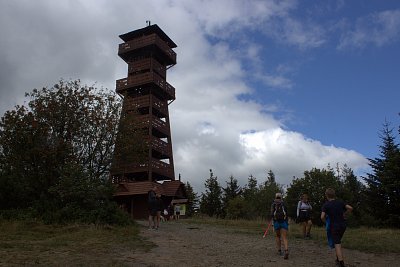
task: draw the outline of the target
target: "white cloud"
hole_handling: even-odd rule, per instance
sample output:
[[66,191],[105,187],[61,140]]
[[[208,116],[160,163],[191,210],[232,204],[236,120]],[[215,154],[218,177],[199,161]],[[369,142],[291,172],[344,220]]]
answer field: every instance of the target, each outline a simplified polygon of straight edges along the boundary
[[[289,183],[292,176],[298,176],[311,167],[325,167],[329,163],[344,162],[354,169],[364,165],[366,160],[358,153],[333,146],[328,146],[306,138],[302,134],[284,130],[283,122],[275,118],[271,112],[276,106],[267,106],[258,99],[253,99],[252,94],[256,88],[251,88],[246,82],[249,74],[243,65],[244,59],[232,44],[250,31],[262,29],[266,24],[277,18],[284,21],[284,28],[268,29],[277,38],[279,32],[283,33],[282,41],[304,48],[317,47],[324,42],[322,29],[314,25],[304,25],[289,17],[289,12],[296,7],[296,1],[121,1],[17,1],[0,3],[0,32],[2,36],[0,43],[0,93],[3,109],[3,101],[13,101],[25,92],[35,87],[50,85],[60,78],[78,78],[89,83],[96,81],[114,91],[115,80],[126,76],[127,64],[117,57],[118,35],[145,26],[146,19],[156,23],[177,43],[178,64],[169,70],[166,80],[176,88],[176,100],[170,106],[170,114],[176,178],[180,172],[184,182],[189,181],[198,191],[202,191],[205,178],[209,177],[209,168],[213,169],[223,186],[230,175],[234,175],[243,186],[247,181],[248,175],[252,174],[262,181],[269,169],[273,170],[280,182]],[[272,87],[289,88],[294,85],[285,75],[284,67],[278,65],[275,71],[258,70],[257,75]],[[256,40],[247,40],[242,48],[256,63],[260,44]],[[237,97],[247,95],[246,102]]]
[[380,47],[399,40],[400,36],[400,9],[395,10],[389,10],[376,13],[358,19],[354,27],[343,32],[337,49],[356,48],[362,48],[369,44],[371,44]]

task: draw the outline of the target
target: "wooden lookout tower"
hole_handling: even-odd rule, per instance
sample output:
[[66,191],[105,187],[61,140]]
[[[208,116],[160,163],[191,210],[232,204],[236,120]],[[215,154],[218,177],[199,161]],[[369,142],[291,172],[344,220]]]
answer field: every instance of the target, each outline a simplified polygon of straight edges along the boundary
[[[124,42],[119,45],[118,54],[128,65],[128,77],[116,81],[116,91],[123,99],[122,115],[131,117],[135,128],[143,131],[142,140],[136,140],[146,144],[144,158],[139,159],[133,155],[129,158],[129,153],[137,153],[133,151],[128,153],[129,160],[118,160],[115,156],[111,170],[112,182],[118,185],[115,197],[119,204],[123,207],[135,218],[143,218],[147,216],[147,192],[155,186],[161,195],[166,207],[174,199],[185,199],[185,191],[184,184],[175,178],[169,112],[168,107],[175,99],[175,88],[166,81],[167,70],[176,64],[176,53],[172,50],[178,46],[157,26],[149,23],[147,27],[132,31],[119,36]],[[123,144],[117,141],[115,151],[121,150]],[[130,137],[124,135],[125,139]]]

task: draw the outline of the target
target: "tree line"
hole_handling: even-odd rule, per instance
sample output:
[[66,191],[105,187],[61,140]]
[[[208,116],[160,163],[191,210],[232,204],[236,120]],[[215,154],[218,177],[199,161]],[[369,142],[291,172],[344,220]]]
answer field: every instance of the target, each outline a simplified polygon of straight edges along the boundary
[[[140,132],[135,131],[135,127],[129,127],[135,122],[128,122],[126,127],[120,127],[122,101],[114,92],[81,84],[80,80],[70,81],[61,80],[50,88],[35,89],[25,96],[30,99],[27,105],[18,105],[12,110],[5,112],[0,121],[0,218],[22,218],[29,217],[38,218],[49,223],[69,222],[114,223],[124,224],[129,223],[129,219],[117,206],[113,200],[114,188],[109,178],[109,172],[113,160],[125,161],[129,151],[135,151],[134,158],[140,158],[144,148]],[[284,193],[291,217],[295,216],[297,202],[301,194],[306,193],[310,196],[315,212],[319,211],[324,201],[324,189],[329,186],[337,190],[338,197],[355,207],[351,221],[353,225],[400,227],[400,151],[395,132],[386,121],[380,134],[381,141],[379,157],[368,160],[372,171],[359,180],[347,165],[320,169],[314,168],[305,172],[303,177],[294,178],[290,185],[285,188],[279,184],[272,170],[268,171],[263,181],[258,181],[256,177],[250,175],[246,185],[240,186],[237,179],[232,175],[222,186],[211,169],[209,177],[205,179],[205,191],[198,196],[189,182],[185,183],[189,202],[187,212],[189,216],[198,211],[206,215],[234,219],[251,219],[265,217],[276,192]],[[116,140],[124,146],[114,152]],[[124,140],[120,137],[127,133],[131,138]],[[316,224],[320,223],[316,212],[314,218]],[[396,133],[400,134],[400,126]]]
[[[379,136],[382,141],[379,157],[368,159],[372,172],[363,177],[357,178],[352,169],[345,165],[332,167],[329,165],[324,169],[313,168],[304,172],[302,177],[295,177],[286,188],[277,183],[274,172],[270,169],[263,181],[258,182],[256,177],[250,175],[247,184],[242,187],[238,186],[238,180],[231,175],[228,179],[225,186],[219,183],[217,176],[210,170],[210,177],[205,179],[205,191],[199,196],[195,194],[193,200],[199,207],[199,211],[204,215],[233,219],[240,219],[268,218],[270,206],[277,191],[283,193],[289,216],[295,220],[297,204],[302,194],[308,194],[313,208],[313,224],[322,225],[319,216],[325,200],[325,189],[334,188],[338,197],[354,207],[354,211],[349,220],[349,225],[354,226],[364,225],[378,227],[391,227],[398,228],[400,224],[400,150],[394,132],[389,123],[385,122]],[[396,132],[400,135],[400,126]]]

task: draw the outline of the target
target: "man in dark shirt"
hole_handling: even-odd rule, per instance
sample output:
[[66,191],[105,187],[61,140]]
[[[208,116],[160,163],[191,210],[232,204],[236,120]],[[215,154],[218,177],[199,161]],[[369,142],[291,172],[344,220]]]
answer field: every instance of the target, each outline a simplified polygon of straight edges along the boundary
[[341,267],[345,266],[344,263],[341,245],[341,240],[346,229],[346,216],[354,209],[349,205],[340,200],[336,200],[335,189],[329,188],[325,190],[325,195],[328,201],[322,206],[321,220],[325,223],[329,220],[330,225],[328,230],[332,238],[335,250],[336,256],[336,263]]
[[154,185],[151,190],[148,191],[148,206],[149,214],[148,225],[149,229],[155,229],[156,227],[157,208],[156,203],[156,193],[157,187]]

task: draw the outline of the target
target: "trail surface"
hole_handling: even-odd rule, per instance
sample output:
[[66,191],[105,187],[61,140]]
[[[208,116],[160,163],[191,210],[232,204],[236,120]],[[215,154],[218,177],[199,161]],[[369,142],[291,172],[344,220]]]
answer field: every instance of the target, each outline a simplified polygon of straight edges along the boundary
[[[131,255],[127,255],[127,262],[131,262],[133,266],[250,266],[302,266],[331,267],[335,266],[333,252],[326,246],[319,245],[311,240],[291,239],[289,245],[290,256],[287,261],[277,254],[273,236],[262,237],[248,234],[238,233],[232,229],[206,225],[188,224],[182,221],[171,221],[163,223],[159,230],[147,230],[147,222],[143,221],[138,222],[142,225],[141,235],[157,246],[148,252],[136,251]],[[400,254],[374,254],[344,249],[346,265],[351,267],[358,266],[399,266]]]

